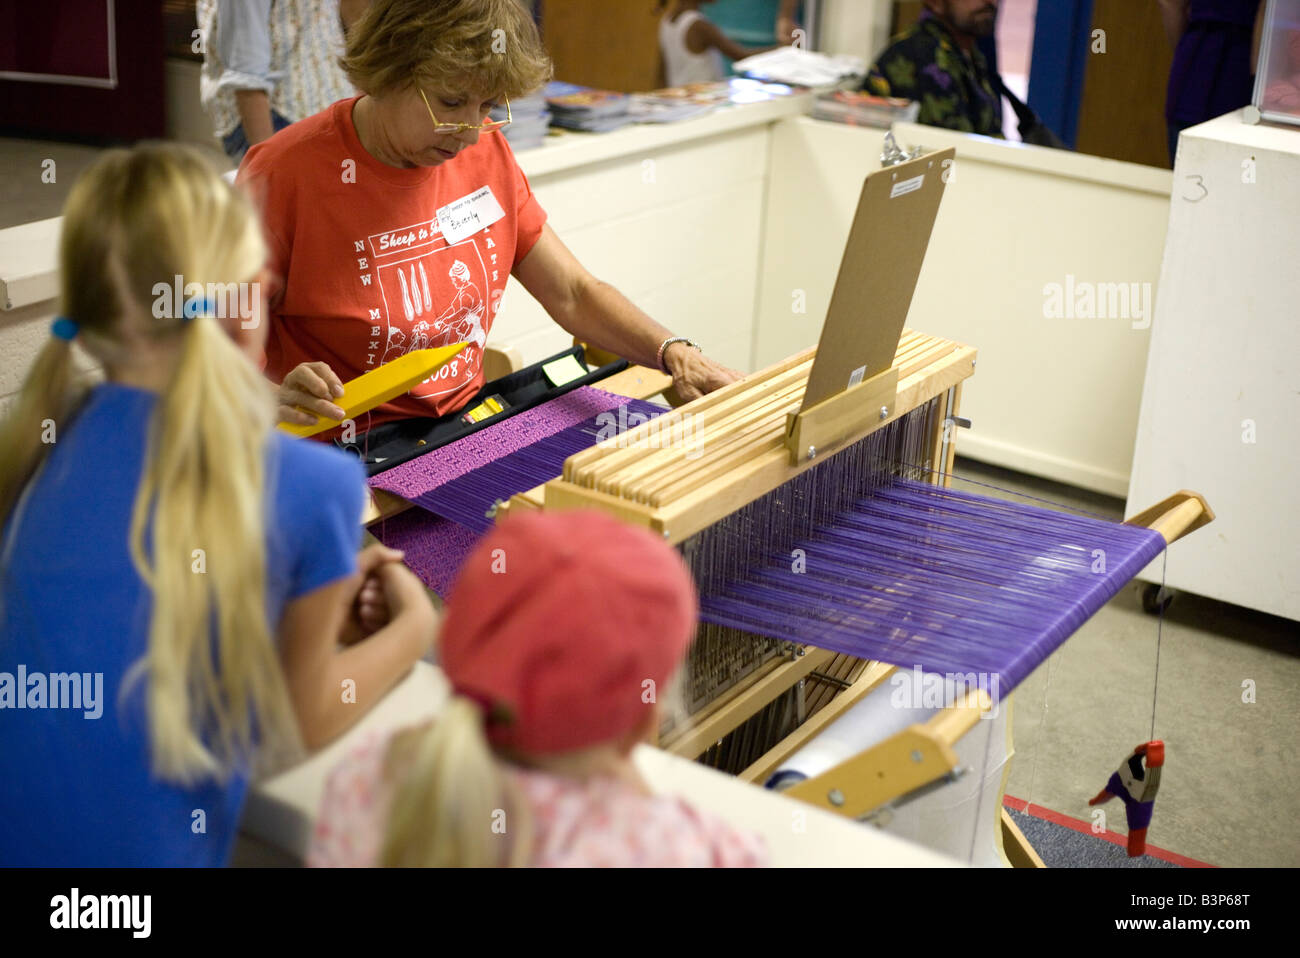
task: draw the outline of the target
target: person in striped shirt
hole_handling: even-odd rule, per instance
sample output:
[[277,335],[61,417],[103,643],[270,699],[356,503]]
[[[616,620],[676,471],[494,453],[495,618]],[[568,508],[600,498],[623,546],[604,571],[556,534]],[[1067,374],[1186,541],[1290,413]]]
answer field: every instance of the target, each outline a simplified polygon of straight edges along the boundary
[[335,102],[356,94],[339,62],[346,32],[364,11],[370,0],[197,0],[197,17],[204,58],[200,84],[201,99],[227,154],[237,166],[248,149],[292,123],[315,114]]

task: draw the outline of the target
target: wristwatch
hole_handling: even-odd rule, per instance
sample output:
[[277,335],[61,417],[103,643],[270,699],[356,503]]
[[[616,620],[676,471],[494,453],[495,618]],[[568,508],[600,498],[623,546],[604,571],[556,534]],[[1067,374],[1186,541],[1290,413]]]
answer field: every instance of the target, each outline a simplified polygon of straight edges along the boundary
[[668,347],[676,343],[682,343],[692,347],[701,352],[703,347],[686,337],[672,337],[665,340],[659,347],[657,357],[657,363],[662,372],[669,373],[664,361],[665,353]]

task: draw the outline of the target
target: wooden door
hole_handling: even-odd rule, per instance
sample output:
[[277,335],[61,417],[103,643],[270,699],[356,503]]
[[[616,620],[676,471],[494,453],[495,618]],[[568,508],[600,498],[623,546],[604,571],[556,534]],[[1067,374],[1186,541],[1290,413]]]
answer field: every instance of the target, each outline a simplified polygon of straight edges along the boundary
[[658,39],[658,26],[661,13],[656,0],[618,0],[617,4],[605,0],[540,0],[540,19],[544,42],[554,61],[556,79],[621,92],[633,92],[655,89],[665,85]]
[[891,34],[891,38],[898,35],[912,26],[918,21],[924,8],[924,4],[919,0],[896,0],[894,7]]
[[[1159,4],[1121,0],[1094,0],[1091,36],[1078,38],[1088,49],[1075,145],[1078,152],[1160,167],[1170,167],[1164,111],[1173,53],[1162,28]],[[1094,52],[1094,47],[1104,38],[1105,52]]]

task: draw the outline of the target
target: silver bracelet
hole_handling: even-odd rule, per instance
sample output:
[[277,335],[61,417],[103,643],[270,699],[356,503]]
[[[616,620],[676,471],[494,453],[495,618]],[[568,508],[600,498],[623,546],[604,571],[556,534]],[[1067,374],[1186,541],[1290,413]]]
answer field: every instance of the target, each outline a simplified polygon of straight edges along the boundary
[[702,348],[698,344],[686,337],[672,337],[665,340],[659,347],[657,357],[657,363],[662,372],[668,375],[669,371],[664,363],[664,356],[667,348],[673,344],[678,343],[684,343],[694,348],[698,351],[702,352]]

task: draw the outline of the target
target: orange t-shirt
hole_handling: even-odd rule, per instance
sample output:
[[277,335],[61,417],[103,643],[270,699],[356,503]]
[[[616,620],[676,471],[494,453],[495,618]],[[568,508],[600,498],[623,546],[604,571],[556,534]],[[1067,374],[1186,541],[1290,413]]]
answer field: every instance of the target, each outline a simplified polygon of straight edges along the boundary
[[[344,383],[412,350],[465,341],[471,344],[433,376],[356,424],[360,430],[400,417],[442,415],[465,404],[483,384],[482,350],[510,272],[531,251],[547,220],[503,135],[481,134],[479,142],[437,168],[398,169],[382,163],[361,146],[351,116],[357,98],[340,101],[250,149],[237,176],[262,206],[272,272],[281,285],[272,294],[265,372],[277,383],[301,362],[325,361]],[[438,210],[487,187],[503,215],[475,233],[448,244],[439,226]]]

